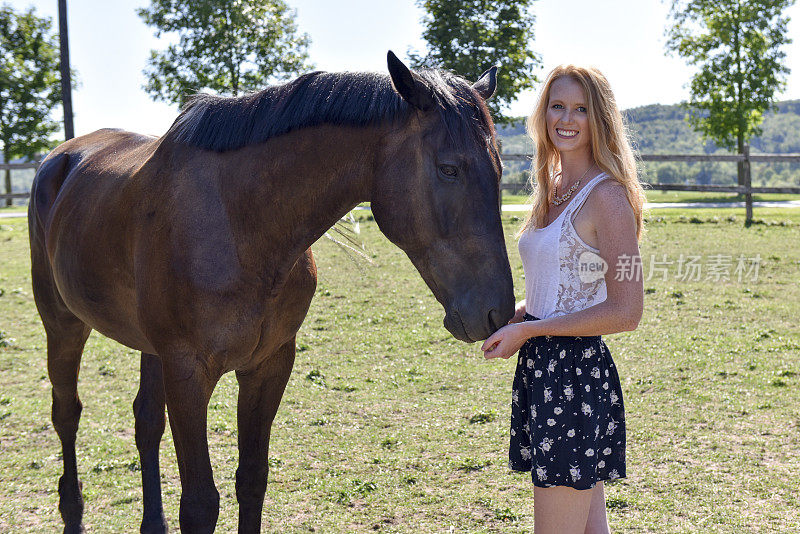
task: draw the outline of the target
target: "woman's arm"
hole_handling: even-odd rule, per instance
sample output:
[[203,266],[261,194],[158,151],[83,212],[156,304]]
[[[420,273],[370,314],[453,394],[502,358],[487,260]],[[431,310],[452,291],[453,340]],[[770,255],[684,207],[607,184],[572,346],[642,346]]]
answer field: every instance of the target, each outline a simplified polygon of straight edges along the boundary
[[523,321],[526,310],[526,301],[522,300],[516,304],[515,311],[514,315],[508,324],[512,324],[519,323]]
[[542,335],[565,336],[578,336],[601,335],[633,330],[637,327],[643,312],[643,283],[634,214],[625,194],[625,187],[615,182],[600,183],[583,208],[590,208],[597,233],[599,254],[608,266],[605,276],[607,297],[605,301],[589,308],[573,313],[536,321],[528,321],[503,327],[487,339],[482,346],[486,358],[507,358],[516,353],[528,338]]

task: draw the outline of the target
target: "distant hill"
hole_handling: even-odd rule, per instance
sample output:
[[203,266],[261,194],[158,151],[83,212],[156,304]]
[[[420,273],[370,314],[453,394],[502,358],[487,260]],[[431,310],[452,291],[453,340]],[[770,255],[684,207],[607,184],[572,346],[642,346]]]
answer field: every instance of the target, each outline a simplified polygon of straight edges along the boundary
[[[705,143],[685,119],[687,112],[679,105],[667,105],[653,104],[623,111],[634,145],[639,152],[648,154],[729,153],[711,143]],[[761,135],[750,140],[751,152],[784,153],[800,153],[800,100],[778,102],[776,111],[766,113]],[[643,179],[648,182],[702,184],[733,184],[736,180],[736,164],[731,162],[699,163],[653,162],[645,164]],[[800,164],[788,163],[761,163],[752,165],[753,186],[800,186]],[[498,126],[498,133],[502,142],[504,153],[530,153],[532,149],[530,141],[526,138],[523,117],[510,124]],[[513,183],[526,181],[527,166],[521,162],[506,162],[504,181]]]

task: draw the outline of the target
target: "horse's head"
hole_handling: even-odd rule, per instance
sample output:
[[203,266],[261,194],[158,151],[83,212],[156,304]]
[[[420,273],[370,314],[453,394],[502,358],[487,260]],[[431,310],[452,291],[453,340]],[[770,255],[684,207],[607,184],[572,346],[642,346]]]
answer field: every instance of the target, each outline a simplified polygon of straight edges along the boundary
[[515,310],[512,280],[501,223],[499,204],[499,184],[502,169],[494,135],[494,128],[484,101],[492,95],[496,87],[496,68],[490,69],[473,85],[450,73],[438,71],[412,72],[389,51],[389,70],[394,88],[410,108],[408,119],[387,135],[381,165],[373,184],[371,203],[375,219],[385,236],[405,251],[446,312],[444,326],[458,339],[470,342],[483,339],[508,322]]

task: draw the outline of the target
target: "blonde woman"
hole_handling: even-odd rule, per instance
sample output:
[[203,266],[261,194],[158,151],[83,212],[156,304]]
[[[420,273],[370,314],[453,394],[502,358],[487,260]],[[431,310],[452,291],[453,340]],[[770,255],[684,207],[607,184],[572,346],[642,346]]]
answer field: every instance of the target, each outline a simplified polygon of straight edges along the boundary
[[612,357],[601,336],[636,329],[643,312],[643,293],[638,242],[642,234],[644,192],[638,180],[635,161],[614,96],[605,77],[597,69],[561,65],[548,75],[533,113],[528,120],[528,130],[535,144],[533,208],[519,234],[519,248],[526,278],[526,300],[520,303],[513,321],[488,338],[482,347],[486,358],[507,358],[520,351],[513,386],[509,463],[513,470],[531,471],[534,487],[536,534],[608,533],[603,481],[626,477],[624,408],[619,378]]

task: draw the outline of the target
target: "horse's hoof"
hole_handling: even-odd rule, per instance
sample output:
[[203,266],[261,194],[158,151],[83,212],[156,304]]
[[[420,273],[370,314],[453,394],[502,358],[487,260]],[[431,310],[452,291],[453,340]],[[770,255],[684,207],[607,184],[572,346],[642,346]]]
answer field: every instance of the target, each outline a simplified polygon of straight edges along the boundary
[[168,533],[168,526],[166,521],[164,517],[151,520],[142,522],[140,530],[141,534],[164,534]]
[[63,476],[59,478],[58,490],[59,496],[59,504],[58,508],[60,512],[65,525],[64,530],[64,534],[81,534],[85,532],[82,521],[84,506],[82,494],[82,482],[79,480],[70,480]]

